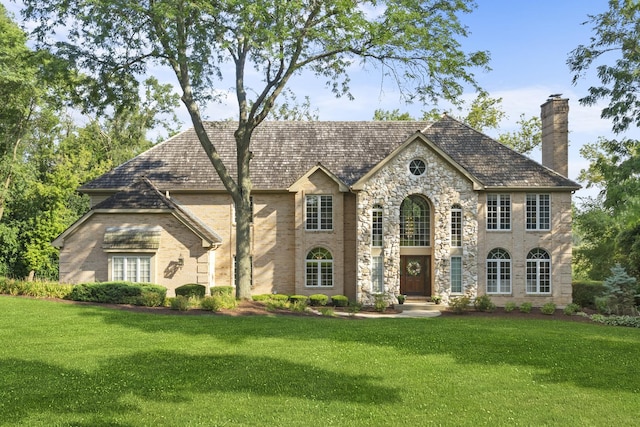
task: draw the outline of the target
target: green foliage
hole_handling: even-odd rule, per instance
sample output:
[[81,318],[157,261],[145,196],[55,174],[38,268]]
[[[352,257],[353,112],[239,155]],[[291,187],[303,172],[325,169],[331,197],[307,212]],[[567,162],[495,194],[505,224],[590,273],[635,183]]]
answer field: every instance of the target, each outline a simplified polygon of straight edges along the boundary
[[524,114],[521,114],[519,120],[517,121],[518,129],[513,132],[509,132],[501,133],[496,140],[522,154],[529,154],[537,147],[541,144],[541,134],[542,126],[541,119],[536,116],[527,119]]
[[408,112],[401,113],[399,109],[395,109],[391,111],[380,109],[376,109],[374,112],[373,120],[378,121],[410,121],[415,120]]
[[471,302],[470,297],[466,296],[462,296],[450,299],[449,306],[454,313],[458,314],[462,314],[468,311]]
[[588,95],[578,101],[584,105],[595,105],[601,100],[609,101],[608,105],[602,110],[601,117],[607,119],[613,119],[613,132],[620,133],[626,130],[632,125],[640,126],[640,102],[637,89],[640,84],[640,75],[637,71],[640,67],[640,30],[637,25],[640,20],[640,5],[637,1],[617,0],[609,0],[609,10],[596,15],[590,15],[588,21],[592,26],[593,33],[588,44],[579,46],[571,52],[568,61],[573,77],[574,83],[582,79],[589,69],[595,68],[601,85],[590,87]]
[[516,303],[512,302],[507,302],[504,307],[504,311],[508,313],[512,312],[513,311],[518,308]]
[[252,300],[258,302],[262,302],[271,299],[271,294],[255,294],[257,295],[252,295]]
[[575,303],[570,303],[572,304],[568,304],[563,310],[563,313],[566,315],[573,315],[580,311],[581,310],[581,306]]
[[297,302],[298,301],[304,302],[306,305],[310,297],[303,295],[292,295],[288,297],[288,300],[293,303]]
[[193,297],[204,298],[206,292],[206,288],[204,285],[196,284],[186,284],[176,288],[175,291],[176,296]]
[[523,313],[530,313],[532,309],[532,304],[529,302],[525,302],[521,304],[519,308],[519,311]]
[[572,301],[582,307],[595,308],[595,298],[604,295],[606,290],[602,282],[594,281],[579,281],[577,282],[573,282],[572,287]]
[[235,308],[237,304],[235,298],[230,299],[230,295],[214,295],[212,296],[208,296],[204,298],[200,301],[200,308],[204,310],[216,312],[220,311],[222,309],[230,309]]
[[191,304],[190,303],[189,298],[182,295],[179,295],[174,298],[170,298],[170,309],[173,310],[185,311],[189,310]]
[[442,297],[439,295],[432,295],[431,298],[431,302],[435,303],[436,304],[440,304],[442,300]]
[[639,291],[637,285],[637,280],[633,277],[629,276],[623,267],[617,265],[611,269],[612,275],[605,280],[603,284],[606,289],[609,300],[610,311],[617,315],[638,315],[638,311],[635,298],[638,296]]
[[595,322],[613,326],[622,326],[627,327],[640,328],[640,317],[636,316],[622,315],[617,315],[605,316],[601,314],[595,314],[590,316],[590,319]]
[[303,300],[299,299],[294,301],[290,303],[290,309],[294,312],[299,312],[301,313],[306,311],[307,309],[307,300]]
[[349,303],[348,310],[350,316],[354,316],[356,314],[361,311],[362,307],[362,303],[354,301]]
[[67,298],[73,289],[73,285],[66,285],[55,282],[35,281],[24,281],[12,279],[6,277],[0,276],[0,294],[5,294],[17,296],[20,295],[42,298]]
[[288,301],[290,297],[288,295],[284,294],[268,294],[270,300],[279,301],[284,301],[284,302]]
[[489,295],[482,295],[477,297],[474,301],[474,306],[477,311],[486,312],[492,312],[495,310],[496,306],[492,301]]
[[327,295],[323,294],[314,294],[309,296],[309,302],[311,306],[325,306],[328,302],[329,298]]
[[231,297],[235,299],[235,288],[232,286],[217,286],[210,288],[211,297],[212,296],[216,296]]
[[343,295],[335,295],[331,297],[331,303],[336,307],[347,307],[349,303],[348,297],[347,297]]
[[[150,284],[125,282],[103,282],[99,283],[80,284],[75,286],[67,298],[76,301],[80,301],[104,303],[143,305],[149,303],[155,306],[161,305],[166,296],[166,289],[162,286]],[[150,295],[155,293],[155,296]]]
[[595,297],[595,298],[594,302],[596,310],[601,314],[609,314],[611,313],[610,302],[610,297],[606,295],[604,296]]
[[546,303],[540,308],[540,310],[543,314],[550,315],[554,314],[556,310],[556,306],[554,303],[550,302]]
[[210,289],[211,294],[211,298],[213,298],[219,306],[219,308],[230,309],[237,307],[237,301],[235,297],[235,288],[231,286],[217,286]]
[[321,307],[317,310],[324,316],[329,317],[335,317],[335,312],[334,308],[330,307]]
[[384,312],[388,306],[388,300],[387,295],[383,293],[378,293],[380,294],[374,294],[374,302],[373,307],[375,311],[380,312]]

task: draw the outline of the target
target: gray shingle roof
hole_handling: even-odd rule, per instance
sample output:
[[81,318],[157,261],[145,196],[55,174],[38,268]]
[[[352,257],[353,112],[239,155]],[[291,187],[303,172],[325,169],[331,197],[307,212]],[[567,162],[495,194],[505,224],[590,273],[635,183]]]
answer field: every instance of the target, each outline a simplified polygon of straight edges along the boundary
[[[320,163],[348,185],[352,185],[417,131],[422,131],[427,138],[444,151],[464,169],[488,187],[518,187],[529,186],[579,188],[577,184],[523,156],[452,118],[446,117],[434,123],[422,122],[319,122],[264,122],[254,132],[251,149],[254,154],[251,171],[254,190],[286,189],[311,168]],[[202,148],[193,129],[189,129],[161,143],[111,171],[81,187],[81,191],[121,189],[129,185],[136,177],[145,176],[162,190],[225,190]],[[207,131],[233,177],[236,169],[234,132],[237,124],[231,122],[207,122]]]

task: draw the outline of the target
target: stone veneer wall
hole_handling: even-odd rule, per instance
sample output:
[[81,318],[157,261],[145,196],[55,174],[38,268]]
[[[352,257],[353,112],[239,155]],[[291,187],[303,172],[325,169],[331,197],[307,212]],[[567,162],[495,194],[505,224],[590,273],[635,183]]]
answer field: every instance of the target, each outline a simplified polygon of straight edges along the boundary
[[[384,292],[394,296],[400,293],[400,207],[403,200],[414,193],[427,198],[431,207],[432,275],[433,293],[442,295],[444,301],[448,301],[450,294],[450,256],[455,255],[462,256],[464,293],[475,296],[477,292],[477,275],[478,197],[470,181],[434,152],[423,142],[418,139],[410,144],[373,175],[358,194],[357,209],[358,222],[357,243],[358,268],[357,275],[357,299],[366,304],[373,302],[371,278],[371,210],[376,203],[383,207],[383,226]],[[450,210],[454,203],[461,204],[463,212],[463,248],[450,248]],[[424,160],[427,166],[426,173],[419,177],[411,175],[408,169],[409,162],[416,157]]]

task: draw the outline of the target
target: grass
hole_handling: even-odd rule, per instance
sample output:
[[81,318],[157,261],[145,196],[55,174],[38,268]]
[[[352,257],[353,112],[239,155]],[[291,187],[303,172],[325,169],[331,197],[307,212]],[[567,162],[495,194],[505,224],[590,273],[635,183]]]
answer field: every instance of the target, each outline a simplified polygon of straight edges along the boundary
[[556,320],[512,320],[465,317],[355,320],[324,317],[246,317],[159,315],[114,310],[100,307],[0,296],[0,425],[118,426],[273,425],[304,426],[312,424],[350,426],[398,425],[636,425],[640,396],[639,330]]

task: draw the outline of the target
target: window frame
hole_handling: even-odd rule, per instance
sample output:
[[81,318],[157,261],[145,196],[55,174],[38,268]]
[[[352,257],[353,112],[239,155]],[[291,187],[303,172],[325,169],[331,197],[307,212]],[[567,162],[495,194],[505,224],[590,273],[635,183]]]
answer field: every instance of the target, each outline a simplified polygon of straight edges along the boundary
[[[511,214],[512,210],[511,201],[511,195],[502,193],[488,193],[486,196],[486,231],[511,231]],[[495,227],[491,226],[495,223]],[[495,201],[491,200],[495,198]]]
[[[541,194],[535,193],[527,193],[525,199],[525,224],[527,231],[551,231],[551,195],[545,193]],[[542,198],[546,198],[546,203],[543,203]]]
[[[400,247],[431,247],[431,207],[428,201],[418,195],[410,195],[403,200],[400,207]],[[420,204],[423,209],[421,213],[422,222],[414,223],[413,226],[418,231],[413,233],[411,238],[406,237],[408,230],[407,219],[404,214],[406,209],[404,204],[408,202],[416,205]],[[416,243],[424,243],[423,245],[415,244]],[[417,199],[420,203],[415,203]]]
[[[331,251],[323,247],[315,247],[308,251],[305,260],[305,288],[315,289],[320,288],[327,289],[335,286],[334,279],[334,260]],[[327,255],[331,258],[319,258],[313,253],[323,254],[322,257]],[[323,284],[325,282],[327,273],[329,273],[328,281],[331,283],[327,285]],[[310,280],[310,272],[313,276],[313,282],[318,284],[309,284]],[[310,266],[314,270],[310,271]]]
[[463,221],[462,208],[460,204],[455,204],[451,206],[450,217],[450,231],[451,247],[459,248],[462,247],[463,237]]
[[[487,294],[511,294],[513,289],[512,282],[512,267],[511,256],[508,251],[502,248],[494,248],[488,253],[486,261],[486,290]],[[490,283],[495,280],[495,290],[490,290]],[[491,278],[489,275],[495,272]],[[491,265],[495,263],[495,267]],[[506,281],[505,285],[502,281]]]
[[383,256],[371,256],[371,288],[373,293],[384,293],[384,260]]
[[[114,254],[110,256],[111,266],[111,281],[126,281],[136,283],[153,283],[154,280],[152,255],[146,254]],[[135,275],[135,279],[130,277],[131,273],[130,266],[131,259],[135,261],[135,266],[133,272]],[[117,265],[119,260],[122,260],[122,269],[121,273],[116,274]],[[146,272],[143,273],[141,261],[146,261]],[[145,274],[144,278],[141,274]]]
[[[552,273],[551,256],[548,251],[541,248],[534,248],[527,255],[526,263],[525,288],[526,293],[530,295],[549,295],[552,291]],[[544,285],[542,285],[543,281],[543,277],[546,279]],[[545,290],[540,290],[544,287]]]
[[371,247],[378,248],[383,247],[383,241],[384,243],[383,234],[383,207],[377,204],[373,206],[371,213]]
[[[452,256],[450,259],[450,286],[451,294],[463,294],[463,284],[462,277],[463,273],[462,264],[462,256]],[[455,272],[454,270],[454,259],[459,266],[459,267]],[[456,283],[456,288],[454,291],[454,283]]]
[[[311,194],[305,196],[305,231],[333,231],[333,196],[324,194]],[[314,210],[310,210],[310,200],[315,200],[316,204]],[[314,224],[316,225],[310,228],[310,224]]]
[[427,164],[425,160],[421,158],[413,158],[408,162],[407,167],[410,175],[415,178],[425,176],[427,169]]

